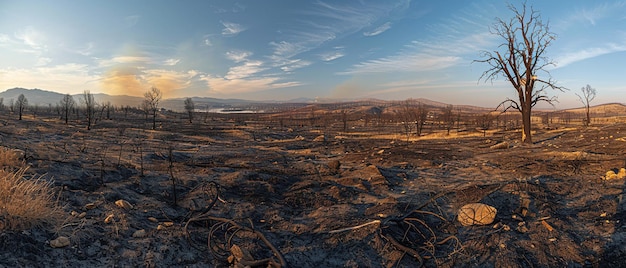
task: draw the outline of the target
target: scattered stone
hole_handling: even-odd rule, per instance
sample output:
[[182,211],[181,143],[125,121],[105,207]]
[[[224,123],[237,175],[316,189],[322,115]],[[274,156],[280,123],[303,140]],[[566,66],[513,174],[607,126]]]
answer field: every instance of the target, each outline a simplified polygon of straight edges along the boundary
[[50,241],[49,243],[51,247],[56,248],[60,248],[65,247],[70,245],[70,241],[68,237],[62,236],[60,236],[55,239]]
[[326,141],[326,139],[325,135],[320,135],[313,139],[314,142],[322,142]]
[[169,222],[165,222],[161,223],[164,225],[162,226],[168,227],[172,227],[174,224],[174,222],[168,221]]
[[153,217],[148,217],[148,219],[150,222],[157,223],[158,221],[159,220]]
[[459,209],[457,218],[460,223],[464,226],[481,225],[486,225],[491,224],[494,220],[497,213],[497,209],[491,206],[485,204],[479,203],[471,203],[465,205]]
[[132,237],[137,238],[142,238],[146,236],[146,231],[144,229],[140,229],[140,230],[135,231],[132,236]]
[[490,146],[490,149],[497,150],[504,149],[508,149],[509,147],[509,143],[505,141],[506,142],[503,142]]
[[114,203],[119,207],[128,210],[129,210],[133,209],[133,205],[128,202],[128,201],[121,199],[119,200],[118,200]]
[[82,219],[82,218],[86,217],[87,213],[85,212],[83,212],[79,214],[78,215],[77,217]]
[[89,203],[85,205],[85,209],[87,210],[91,210],[96,208],[98,206],[94,203]]
[[114,221],[114,214],[111,214],[109,215],[105,218],[104,223],[108,224]]
[[79,214],[75,211],[73,209],[70,213],[71,216],[76,216]]

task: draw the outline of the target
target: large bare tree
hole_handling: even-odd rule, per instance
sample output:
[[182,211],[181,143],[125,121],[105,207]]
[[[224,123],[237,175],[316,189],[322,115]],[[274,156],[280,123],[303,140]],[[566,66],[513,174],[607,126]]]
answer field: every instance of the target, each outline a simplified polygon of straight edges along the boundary
[[506,99],[497,107],[503,107],[505,111],[511,108],[518,110],[522,117],[522,143],[532,143],[531,130],[531,110],[539,102],[555,103],[556,98],[547,96],[546,89],[551,88],[561,90],[565,89],[556,85],[546,67],[554,64],[545,54],[547,49],[555,39],[556,35],[549,30],[549,24],[543,22],[539,12],[523,3],[520,9],[509,3],[508,7],[513,13],[513,17],[508,20],[497,18],[495,23],[490,29],[493,34],[501,38],[503,42],[493,51],[482,51],[480,55],[482,59],[475,61],[489,64],[490,68],[481,75],[480,80],[491,81],[501,77],[512,84],[518,95],[516,99]]
[[590,85],[586,85],[586,86],[581,88],[582,95],[576,94],[578,96],[580,101],[582,102],[586,109],[586,118],[584,124],[587,127],[590,123],[590,104],[592,100],[596,97],[596,89],[591,87]]
[[154,87],[152,87],[149,91],[144,94],[145,100],[145,104],[150,111],[152,115],[152,129],[155,130],[156,128],[156,118],[157,112],[159,108],[159,103],[162,98],[162,93],[158,88]]

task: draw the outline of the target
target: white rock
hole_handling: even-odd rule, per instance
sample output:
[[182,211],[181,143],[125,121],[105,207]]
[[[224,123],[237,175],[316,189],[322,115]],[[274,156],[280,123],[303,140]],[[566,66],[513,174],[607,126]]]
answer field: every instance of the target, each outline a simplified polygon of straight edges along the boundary
[[119,201],[118,199],[115,203],[118,207],[129,210],[132,209],[133,209],[133,205],[128,202],[128,201],[121,199]]
[[54,248],[60,248],[65,247],[70,245],[70,241],[68,237],[62,236],[60,236],[55,239],[50,241],[50,246]]
[[464,205],[460,210],[459,208],[457,220],[464,226],[479,225],[486,225],[491,224],[494,220],[497,213],[497,209],[491,206],[485,204],[479,203],[472,203]]
[[143,229],[139,230],[138,230],[133,233],[132,237],[137,238],[142,238],[146,236],[146,231]]

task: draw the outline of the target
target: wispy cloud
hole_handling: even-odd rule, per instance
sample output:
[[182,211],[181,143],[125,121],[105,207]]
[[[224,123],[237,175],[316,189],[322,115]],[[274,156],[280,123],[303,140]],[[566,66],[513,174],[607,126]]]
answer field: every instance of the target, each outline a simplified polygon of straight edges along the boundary
[[226,57],[231,60],[237,63],[247,60],[253,53],[249,51],[237,50],[232,50],[234,51],[230,51],[226,52]]
[[246,28],[239,24],[230,22],[223,21],[221,22],[224,27],[223,31],[222,29],[222,34],[228,36],[236,35],[245,30]]
[[342,51],[331,51],[333,52],[328,52],[320,54],[320,59],[327,62],[335,60],[341,58],[345,56],[345,53]]
[[[283,40],[279,41],[271,42],[270,46],[275,50],[271,58],[277,66],[282,67],[288,60],[301,54],[317,48],[329,42],[360,31],[366,27],[370,27],[374,23],[387,17],[390,13],[400,11],[406,9],[409,5],[407,0],[390,1],[373,1],[368,0],[356,2],[341,3],[318,1],[312,3],[311,6],[299,12],[302,18],[299,22],[284,30],[285,36]],[[332,60],[339,58],[339,53],[325,57],[321,57]],[[381,32],[385,30],[384,27],[390,27],[392,23],[386,24],[380,27]]]
[[556,65],[553,69],[561,68],[577,62],[596,57],[608,54],[619,52],[626,51],[626,44],[616,44],[612,43],[605,46],[601,47],[588,48],[564,54],[556,58],[554,61]]
[[263,62],[259,61],[245,61],[244,64],[236,66],[230,68],[225,78],[229,80],[244,79],[263,71],[267,69],[263,67]]
[[391,24],[390,22],[386,22],[386,23],[378,27],[371,31],[363,32],[363,35],[366,36],[370,37],[371,36],[375,36],[383,33],[391,28]]
[[457,56],[436,56],[428,54],[418,53],[402,53],[397,55],[363,62],[355,65],[346,71],[337,74],[358,74],[377,73],[400,72],[417,72],[437,70],[442,69],[460,64],[462,58]]
[[288,87],[292,87],[301,85],[301,83],[292,81],[286,82],[277,77],[263,77],[251,79],[227,79],[227,78],[205,75],[200,79],[206,82],[210,89],[210,93],[215,93],[223,95],[230,95],[235,94],[256,92]]
[[441,22],[430,25],[430,30],[433,34],[424,39],[414,40],[399,51],[393,54],[373,59],[368,59],[356,64],[339,74],[389,73],[394,72],[417,72],[438,70],[469,63],[478,56],[478,52],[493,47],[494,36],[490,34],[484,18],[488,8],[474,6],[449,19],[442,19]]
[[175,59],[171,58],[173,59],[168,59],[163,62],[164,65],[171,66],[177,65],[180,61],[180,59]]
[[299,59],[295,59],[289,61],[282,66],[281,69],[282,70],[285,72],[289,73],[297,69],[299,69],[308,66],[312,64],[312,62]]
[[46,37],[43,33],[39,31],[34,28],[29,26],[22,30],[15,33],[15,38],[19,40],[24,44],[36,50],[45,50],[48,48],[45,44]]

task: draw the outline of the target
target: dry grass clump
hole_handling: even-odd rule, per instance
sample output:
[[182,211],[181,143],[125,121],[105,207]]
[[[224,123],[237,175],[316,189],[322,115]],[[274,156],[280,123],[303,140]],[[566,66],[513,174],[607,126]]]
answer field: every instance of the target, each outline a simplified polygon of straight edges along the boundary
[[7,230],[12,230],[17,231],[47,225],[54,226],[60,221],[61,209],[58,205],[53,188],[50,182],[44,181],[41,177],[30,179],[25,179],[24,175],[27,169],[26,167],[22,167],[14,171],[10,170],[17,168],[17,163],[21,163],[16,152],[9,149],[0,149],[0,163],[2,170],[0,170],[0,231]]
[[20,161],[21,156],[19,151],[17,150],[12,149],[4,147],[0,147],[0,166],[4,169],[8,168],[21,166],[23,164],[21,160]]

